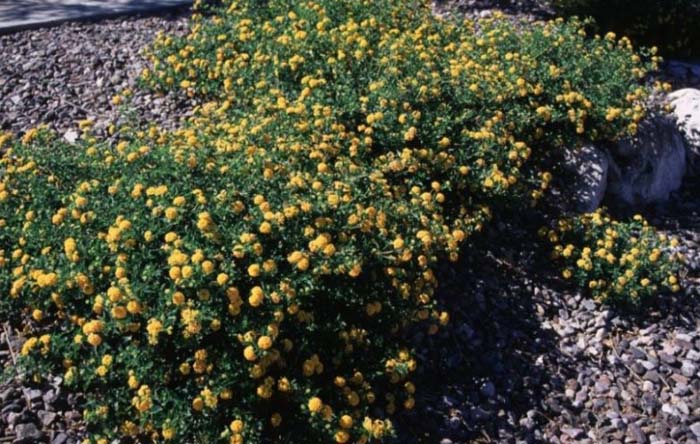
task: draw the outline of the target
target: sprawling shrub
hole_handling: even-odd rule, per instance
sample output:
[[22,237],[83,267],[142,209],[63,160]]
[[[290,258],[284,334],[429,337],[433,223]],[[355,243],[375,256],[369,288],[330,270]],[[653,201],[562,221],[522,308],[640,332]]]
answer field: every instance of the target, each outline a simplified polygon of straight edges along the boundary
[[580,23],[560,21],[523,28],[503,20],[457,23],[434,18],[425,2],[408,9],[401,0],[341,1],[230,1],[207,17],[195,16],[187,38],[161,37],[153,48],[153,68],[144,73],[145,82],[158,89],[179,88],[203,104],[181,130],[125,133],[114,143],[86,138],[77,146],[67,145],[45,131],[30,131],[3,153],[0,189],[0,308],[5,316],[25,314],[34,318],[22,354],[27,368],[36,373],[63,370],[66,382],[87,394],[86,415],[92,441],[261,443],[380,442],[392,435],[391,414],[414,405],[413,371],[418,362],[399,340],[402,327],[421,321],[431,334],[449,317],[434,304],[438,261],[457,258],[462,245],[502,206],[539,198],[551,179],[545,167],[563,145],[633,133],[644,112],[642,101],[648,92],[638,82],[654,63],[633,51],[627,41],[586,39]]
[[541,230],[540,234],[547,237],[554,247],[552,257],[561,264],[563,278],[572,280],[580,287],[588,291],[597,299],[603,302],[631,305],[639,305],[651,297],[663,292],[676,292],[681,290],[678,275],[683,257],[673,249],[678,245],[677,239],[669,239],[664,235],[659,233],[638,214],[631,220],[623,222],[614,220],[603,211],[597,212],[558,221],[554,228]]
[[627,35],[637,43],[650,46],[655,45],[660,48],[664,56],[691,57],[700,56],[700,3],[696,0],[553,0],[553,4],[558,12],[564,14],[575,14],[580,16],[593,17],[597,23],[597,30],[602,33],[612,31]]

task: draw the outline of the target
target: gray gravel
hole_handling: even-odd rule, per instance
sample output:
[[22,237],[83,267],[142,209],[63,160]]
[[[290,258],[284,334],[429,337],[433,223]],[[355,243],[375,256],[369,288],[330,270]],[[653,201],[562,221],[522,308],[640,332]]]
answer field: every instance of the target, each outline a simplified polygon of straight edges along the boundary
[[[681,247],[690,259],[685,294],[664,297],[649,309],[636,315],[602,306],[565,286],[549,269],[546,261],[527,235],[533,231],[505,224],[492,230],[488,237],[474,251],[488,251],[486,257],[467,258],[455,267],[442,272],[440,297],[451,308],[452,320],[448,329],[435,337],[428,337],[419,332],[413,338],[416,348],[423,351],[423,360],[433,365],[423,369],[423,384],[432,386],[430,381],[441,381],[442,385],[421,396],[416,413],[407,417],[406,426],[421,424],[420,428],[411,429],[412,434],[423,433],[427,422],[433,432],[427,442],[460,444],[472,442],[525,443],[685,443],[698,444],[700,437],[696,433],[700,419],[700,291],[696,279],[699,272],[700,248],[696,229],[700,228],[700,217],[679,218],[671,207],[656,220],[664,229],[664,218],[685,223],[685,228],[667,225],[668,234],[685,234]],[[512,241],[508,247],[496,246],[505,235]],[[521,227],[536,224],[525,217],[519,223]]]
[[14,444],[35,444],[40,443],[63,444],[77,444],[83,435],[83,428],[80,415],[82,400],[81,396],[66,391],[62,386],[62,379],[58,377],[47,377],[39,384],[31,382],[27,375],[17,374],[12,364],[12,354],[16,355],[21,346],[20,338],[11,333],[7,337],[4,331],[12,332],[5,327],[0,333],[0,395],[0,442],[10,442]]
[[[88,118],[95,120],[98,131],[113,123],[124,123],[111,101],[113,96],[127,88],[133,90],[139,73],[147,65],[140,50],[152,41],[158,31],[180,34],[186,33],[188,12],[181,11],[160,17],[141,17],[103,21],[96,23],[70,23],[56,27],[21,32],[0,36],[0,129],[20,133],[40,124],[45,124],[63,134],[77,126],[76,121]],[[169,97],[159,97],[139,91],[132,101],[143,120],[172,127],[185,110],[179,101]]]
[[[677,194],[674,204],[659,210],[653,222],[683,239],[681,247],[690,260],[686,294],[666,300],[639,318],[604,307],[565,287],[547,268],[529,234],[538,221],[524,219],[516,226],[497,223],[476,251],[487,251],[486,256],[467,258],[442,272],[440,298],[450,307],[453,320],[448,329],[432,337],[418,331],[410,337],[424,362],[416,411],[401,421],[406,435],[400,441],[452,444],[472,442],[525,443],[668,443],[700,443],[700,289],[700,207],[695,185],[689,184],[685,193]],[[71,24],[49,29],[23,32],[0,37],[0,127],[20,133],[42,122],[63,133],[76,129],[76,121],[87,117],[96,120],[98,129],[123,120],[109,99],[123,88],[131,87],[144,62],[138,51],[159,31],[185,33],[186,15],[105,21],[97,24]],[[21,347],[18,338],[1,336],[0,341],[0,365],[8,367],[0,384],[0,438],[0,442],[73,444],[81,437],[80,397],[63,390],[60,378],[49,378],[38,385],[14,374],[8,343],[15,351]],[[134,98],[138,120],[172,127],[188,109],[176,97],[158,97],[139,91]],[[536,8],[541,2],[503,0],[524,14],[546,14]],[[478,8],[481,16],[492,2],[475,0],[458,2],[461,9]],[[494,247],[505,235],[514,240],[509,246]],[[695,75],[692,68],[682,67],[684,81]]]

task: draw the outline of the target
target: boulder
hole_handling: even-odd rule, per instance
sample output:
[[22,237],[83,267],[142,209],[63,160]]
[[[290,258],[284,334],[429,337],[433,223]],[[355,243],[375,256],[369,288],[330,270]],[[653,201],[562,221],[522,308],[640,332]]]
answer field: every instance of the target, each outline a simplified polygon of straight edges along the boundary
[[564,172],[566,177],[570,178],[565,185],[567,187],[566,192],[569,198],[573,210],[583,213],[593,212],[599,207],[605,195],[608,180],[609,158],[605,150],[593,145],[585,145],[579,148],[566,150],[564,161]]
[[15,431],[16,437],[12,444],[34,444],[40,442],[43,438],[43,433],[37,428],[35,424],[31,423],[27,423],[25,424],[20,424],[15,427]]
[[687,159],[689,172],[695,175],[700,174],[700,90],[688,88],[675,91],[669,95],[670,102],[674,108],[673,113],[677,121],[678,126],[685,138],[687,151]]
[[664,115],[654,115],[640,123],[637,135],[620,141],[610,147],[610,165],[607,191],[612,204],[627,207],[639,207],[668,200],[670,193],[680,188],[686,172],[686,145],[685,140],[674,119]]

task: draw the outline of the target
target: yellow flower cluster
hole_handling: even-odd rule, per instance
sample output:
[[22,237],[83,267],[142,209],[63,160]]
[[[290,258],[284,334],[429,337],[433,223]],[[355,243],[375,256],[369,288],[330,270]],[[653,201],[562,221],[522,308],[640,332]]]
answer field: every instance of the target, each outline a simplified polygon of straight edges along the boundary
[[[479,23],[458,23],[433,17],[428,2],[417,2],[415,10],[399,0],[270,0],[263,6],[252,0],[229,0],[207,16],[195,14],[187,38],[160,36],[152,49],[152,67],[143,74],[145,82],[156,88],[180,90],[200,103],[180,129],[121,130],[114,143],[84,137],[79,146],[66,146],[45,130],[30,132],[6,150],[0,162],[0,285],[11,298],[0,297],[0,311],[29,313],[52,334],[23,349],[27,362],[51,364],[90,397],[88,421],[94,443],[127,436],[138,443],[199,441],[258,444],[271,437],[278,442],[377,443],[394,434],[390,415],[415,406],[417,360],[401,341],[401,329],[416,323],[433,335],[450,320],[435,300],[440,260],[458,260],[461,247],[503,206],[541,198],[553,177],[545,168],[551,152],[582,137],[611,138],[621,135],[644,113],[639,104],[647,92],[634,83],[651,64],[618,41],[587,39],[580,23],[556,21],[521,29],[499,16]],[[612,108],[621,110],[614,120],[604,118]],[[584,75],[606,80],[590,85]],[[597,259],[593,250],[580,260]]]
[[675,239],[669,239],[663,234],[657,233],[639,214],[627,222],[615,221],[602,210],[572,219],[563,219],[552,229],[543,228],[540,233],[554,245],[552,257],[563,265],[562,276],[566,279],[574,279],[577,284],[591,292],[596,298],[604,302],[638,304],[646,298],[654,296],[663,291],[677,292],[681,289],[677,275],[683,262],[682,255],[673,251],[679,242]]

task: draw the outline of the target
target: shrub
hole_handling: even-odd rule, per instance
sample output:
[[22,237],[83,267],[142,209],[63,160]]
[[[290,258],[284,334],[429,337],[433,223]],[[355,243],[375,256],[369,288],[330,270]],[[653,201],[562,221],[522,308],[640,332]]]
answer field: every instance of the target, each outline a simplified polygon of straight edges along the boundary
[[602,32],[613,31],[629,36],[636,42],[647,45],[657,45],[665,56],[688,57],[700,57],[700,27],[696,26],[700,18],[700,3],[695,0],[554,0],[553,4],[558,13],[593,17],[597,23],[597,30]]
[[639,215],[626,222],[614,221],[603,210],[597,212],[559,221],[553,229],[543,229],[540,234],[547,237],[554,246],[552,257],[561,263],[563,277],[574,281],[579,287],[588,291],[597,299],[603,302],[633,305],[639,305],[660,292],[667,291],[676,292],[680,290],[678,275],[682,262],[682,256],[672,250],[678,245],[677,239],[668,239],[665,235],[658,233]]
[[433,334],[449,317],[434,302],[436,268],[442,259],[456,259],[465,240],[474,235],[499,207],[539,198],[552,178],[545,168],[561,147],[585,139],[607,139],[634,132],[648,91],[638,83],[655,62],[634,52],[626,40],[587,39],[579,22],[558,21],[524,28],[504,20],[456,23],[432,17],[427,2],[410,9],[400,0],[298,2],[287,0],[228,2],[208,16],[194,16],[190,35],[184,38],[161,36],[153,49],[153,68],[144,73],[145,83],[160,89],[178,88],[202,103],[185,127],[168,133],[155,128],[124,134],[114,144],[88,137],[75,147],[44,131],[30,131],[3,153],[0,189],[0,308],[4,315],[30,314],[34,323],[22,352],[26,368],[36,373],[63,370],[66,382],[87,394],[86,414],[92,442],[228,442],[361,443],[385,441],[392,433],[391,417],[397,410],[413,408],[415,388],[410,377],[418,362],[400,340],[401,329],[418,321]]

